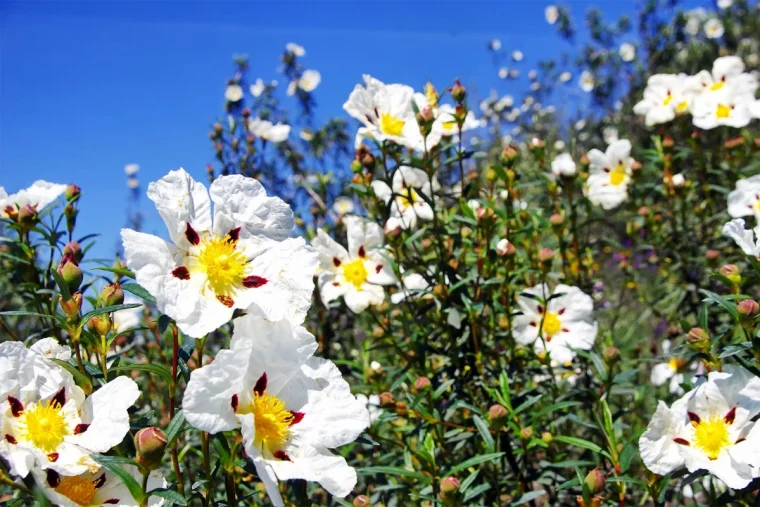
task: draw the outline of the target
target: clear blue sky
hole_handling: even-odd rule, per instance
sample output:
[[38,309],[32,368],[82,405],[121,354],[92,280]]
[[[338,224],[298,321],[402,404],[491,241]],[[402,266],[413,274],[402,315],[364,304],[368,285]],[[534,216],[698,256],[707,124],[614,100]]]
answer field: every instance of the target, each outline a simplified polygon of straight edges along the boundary
[[[457,76],[481,98],[496,86],[502,94],[520,92],[499,81],[486,45],[493,38],[501,39],[504,50],[519,49],[526,55],[520,67],[524,77],[532,64],[566,47],[544,19],[543,9],[552,2],[543,0],[337,1],[204,2],[200,1],[0,1],[0,183],[11,193],[41,178],[55,182],[77,182],[85,191],[78,229],[81,234],[95,232],[104,234],[95,254],[103,258],[112,255],[124,217],[127,195],[123,166],[131,162],[139,163],[142,186],[181,165],[197,178],[205,178],[204,166],[214,158],[207,134],[210,123],[222,113],[224,83],[232,69],[232,54],[248,53],[252,69],[250,78],[276,79],[280,53],[287,42],[297,42],[306,48],[305,66],[320,70],[323,79],[316,93],[319,117],[343,115],[341,105],[363,73],[369,73],[386,82],[404,82],[419,89],[429,78],[442,87]],[[634,11],[634,0],[565,1],[577,22],[589,6],[601,7],[609,20]],[[145,231],[164,235],[163,227],[149,200],[142,198]]]

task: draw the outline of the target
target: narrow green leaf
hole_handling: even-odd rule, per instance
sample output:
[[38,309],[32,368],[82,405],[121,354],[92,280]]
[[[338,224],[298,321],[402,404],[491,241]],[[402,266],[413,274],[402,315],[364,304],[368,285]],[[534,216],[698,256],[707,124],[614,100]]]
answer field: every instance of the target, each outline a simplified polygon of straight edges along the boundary
[[723,296],[717,294],[713,292],[703,289],[699,289],[699,292],[706,296],[705,302],[709,301],[717,304],[721,306],[729,312],[734,320],[734,321],[738,321],[739,315],[737,310],[736,305]]
[[478,415],[473,415],[473,421],[486,446],[487,451],[493,454],[495,443],[489,427],[487,423]]
[[118,477],[127,488],[134,499],[139,503],[143,498],[143,493],[142,488],[135,478],[126,470],[120,464],[133,464],[133,462],[125,458],[97,455],[91,455],[94,459],[110,472]]
[[167,439],[167,446],[171,446],[176,438],[182,430],[184,421],[184,413],[181,409],[176,412],[174,417],[169,424],[166,429]]
[[122,290],[129,292],[147,301],[155,304],[156,300],[147,290],[140,285],[136,283],[129,283],[121,285]]
[[517,500],[510,505],[516,506],[525,504],[542,496],[546,495],[546,491],[542,490],[537,491],[531,491],[524,494]]
[[486,454],[473,457],[455,466],[449,470],[448,475],[452,475],[456,474],[473,466],[490,461],[493,461],[501,458],[505,454],[502,452],[498,452],[496,453]]
[[128,278],[135,279],[135,273],[130,270],[124,268],[102,267],[96,267],[92,270],[106,271],[111,272],[120,276]]
[[148,492],[148,497],[153,496],[157,496],[163,498],[172,502],[178,505],[184,506],[188,505],[186,498],[176,491],[168,489],[156,489]]
[[126,304],[106,306],[101,308],[94,309],[84,315],[81,320],[82,326],[93,317],[106,313],[109,313],[121,310],[135,308],[136,308],[142,305],[139,303],[134,303],[130,304]]
[[554,439],[561,442],[577,447],[590,450],[598,453],[602,451],[602,448],[598,445],[592,442],[577,437],[565,436],[559,435],[561,436],[555,436]]
[[0,316],[28,316],[43,317],[47,318],[50,315],[35,312],[23,311],[3,311],[5,312],[0,312]]
[[118,373],[124,370],[132,370],[143,371],[159,375],[168,384],[170,384],[172,380],[171,373],[166,367],[156,364],[146,364],[127,362],[122,361],[117,367],[109,369],[109,372],[114,371]]
[[420,480],[427,483],[431,482],[431,478],[424,475],[418,472],[410,471],[400,467],[384,466],[376,466],[372,467],[366,467],[357,469],[357,472],[364,475],[381,474],[413,478]]

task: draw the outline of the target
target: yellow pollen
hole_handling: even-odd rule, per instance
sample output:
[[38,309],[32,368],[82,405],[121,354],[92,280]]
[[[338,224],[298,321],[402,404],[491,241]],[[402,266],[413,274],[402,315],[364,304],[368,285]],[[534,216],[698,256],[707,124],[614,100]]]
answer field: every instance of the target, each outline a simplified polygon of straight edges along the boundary
[[425,87],[425,95],[428,101],[429,107],[433,109],[437,107],[438,103],[438,95],[436,90],[434,86],[431,82],[428,82]]
[[254,416],[255,435],[254,443],[257,448],[262,448],[266,446],[270,452],[274,452],[279,449],[290,435],[289,428],[295,416],[291,412],[286,410],[284,402],[275,396],[267,395],[265,391],[262,395],[255,395],[252,406],[252,412]]
[[404,121],[397,118],[389,113],[383,113],[381,116],[380,126],[382,133],[393,136],[400,136],[404,127],[405,123]]
[[413,206],[415,203],[424,201],[422,199],[412,186],[404,189],[396,199],[397,203],[403,212],[404,211]]
[[559,316],[555,313],[547,311],[543,319],[542,329],[544,337],[551,337],[560,331],[562,326]]
[[453,120],[451,121],[447,121],[442,124],[445,130],[451,130],[455,127],[457,126],[457,122]]
[[368,274],[366,267],[365,267],[363,259],[359,258],[343,265],[343,273],[345,280],[349,283],[353,284],[356,289],[361,291],[364,284],[365,284]]
[[713,91],[717,91],[724,87],[724,82],[721,80],[711,85],[710,90]]
[[680,359],[676,358],[671,358],[668,362],[669,367],[675,372],[678,372],[683,365],[684,365],[684,361]]
[[731,107],[722,104],[718,104],[717,108],[716,113],[717,118],[721,118],[722,119],[727,118],[730,116],[731,112]]
[[55,489],[56,492],[68,498],[77,504],[83,506],[90,506],[96,493],[96,488],[89,474],[77,476],[60,476],[60,483]]
[[611,171],[610,176],[610,185],[618,186],[624,183],[627,175],[626,172],[625,167],[621,162]]
[[229,237],[215,236],[202,242],[198,256],[199,270],[206,274],[208,284],[216,295],[229,295],[239,286],[244,278],[246,267],[246,259],[242,251],[235,249],[235,243]]
[[730,445],[729,438],[728,425],[723,416],[718,415],[714,415],[708,419],[703,419],[699,422],[692,422],[694,434],[694,445],[703,451],[708,458],[712,460],[717,459],[721,451]]
[[677,105],[676,109],[676,113],[683,113],[687,111],[688,109],[688,102],[686,101],[682,101]]
[[668,105],[669,105],[673,98],[673,96],[669,93],[663,101],[663,105],[667,106]]
[[21,437],[30,442],[36,447],[46,453],[52,453],[60,446],[63,441],[65,436],[69,435],[70,431],[62,413],[60,405],[57,403],[44,402],[39,404],[30,410],[24,412],[21,416],[20,425],[24,428]]

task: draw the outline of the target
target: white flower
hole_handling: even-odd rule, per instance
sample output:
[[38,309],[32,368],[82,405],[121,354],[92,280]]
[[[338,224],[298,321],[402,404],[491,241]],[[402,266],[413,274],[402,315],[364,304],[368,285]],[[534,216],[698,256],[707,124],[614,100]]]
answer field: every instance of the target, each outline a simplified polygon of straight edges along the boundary
[[[418,93],[414,93],[414,100],[418,110],[430,109],[435,118],[432,126],[432,130],[423,143],[423,147],[429,149],[438,145],[442,137],[448,137],[456,135],[460,133],[460,128],[456,120],[456,109],[451,104],[438,104],[437,101],[433,102],[424,94]],[[461,127],[461,132],[472,130],[480,127],[480,123],[476,118],[472,111],[468,111]],[[498,110],[500,102],[496,104]]]
[[588,71],[584,70],[581,74],[579,81],[579,85],[581,89],[585,92],[590,92],[594,89],[595,85],[595,80],[593,75]]
[[181,168],[149,186],[147,195],[155,204],[167,227],[172,244],[152,235],[125,229],[121,232],[127,266],[136,273],[137,282],[156,298],[159,311],[171,317],[185,334],[197,338],[203,336],[229,321],[236,308],[260,313],[272,320],[286,318],[297,323],[302,322],[310,303],[317,260],[315,252],[300,238],[286,238],[294,226],[293,214],[288,204],[277,198],[268,196],[259,181],[241,175],[221,176],[213,182],[209,191]]
[[336,199],[333,204],[333,210],[340,216],[341,216],[354,212],[354,205],[353,201],[350,197],[342,196]]
[[734,56],[724,56],[716,59],[710,72],[704,70],[689,78],[687,82],[687,86],[700,96],[708,95],[712,92],[718,92],[722,91],[724,87],[733,87],[733,93],[743,96],[754,98],[754,94],[758,87],[758,81],[756,76],[744,72],[745,66],[741,58]]
[[94,452],[103,453],[120,443],[129,430],[129,417],[127,410],[140,394],[134,381],[126,377],[117,377],[101,387],[86,399],[83,391],[75,384],[71,374],[51,361],[51,359],[68,359],[71,351],[51,339],[47,339],[32,349],[26,349],[21,342],[5,342],[0,345],[0,423],[4,436],[0,443],[0,454],[7,462],[13,475],[24,477],[33,469],[52,470],[62,475],[74,475],[97,470],[99,466],[89,455]]
[[550,5],[545,8],[545,18],[548,23],[552,25],[555,24],[559,17],[559,9],[554,5]]
[[467,201],[467,203],[468,207],[474,212],[481,208],[481,202],[476,199],[471,199]]
[[139,172],[140,167],[138,164],[134,163],[129,163],[124,166],[124,171],[127,176],[132,176]]
[[368,75],[364,75],[365,86],[356,85],[343,107],[345,111],[358,120],[363,123],[367,135],[379,142],[389,140],[413,149],[421,150],[423,146],[423,139],[416,121],[412,105],[414,92],[411,87],[400,84],[393,84],[387,85]]
[[717,0],[717,6],[721,9],[726,9],[732,6],[734,0]]
[[497,255],[502,256],[506,255],[510,250],[511,245],[507,238],[501,238],[497,244],[496,249]]
[[368,306],[381,304],[386,296],[382,285],[393,285],[397,282],[391,266],[382,251],[384,236],[380,226],[356,216],[349,216],[344,219],[347,231],[348,251],[320,229],[317,236],[312,242],[319,254],[321,268],[318,275],[318,282],[321,298],[324,304],[343,296],[347,306],[355,313],[363,312]]
[[634,60],[636,55],[636,49],[634,45],[629,43],[624,43],[619,47],[619,52],[621,59],[625,62],[630,62]]
[[[45,471],[38,469],[33,469],[33,476],[47,498],[55,505],[63,507],[95,507],[115,505],[122,507],[138,507],[139,503],[133,498],[128,489],[121,480],[110,472],[104,469],[94,472],[86,472],[78,475],[68,476],[61,475],[52,470]],[[147,491],[167,487],[167,482],[158,471],[154,471],[149,474],[147,485]],[[139,468],[133,465],[121,465],[140,485],[143,478]],[[148,500],[147,507],[159,507],[166,503],[164,499],[154,495]]]
[[498,71],[498,77],[502,79],[506,79],[508,77],[509,73],[508,69],[505,67],[501,67]]
[[399,291],[391,295],[390,299],[393,304],[400,304],[403,300],[425,294],[431,287],[430,283],[425,278],[423,275],[416,273],[404,273],[399,284]]
[[509,73],[510,78],[511,78],[515,79],[519,77],[520,73],[521,72],[517,69],[511,69]]
[[560,74],[559,79],[561,82],[565,83],[571,80],[572,78],[572,73],[567,71],[565,71]]
[[[113,318],[114,330],[117,334],[140,327],[140,323],[143,310],[143,305],[137,307],[128,309],[120,310],[113,313]],[[125,294],[124,304],[142,303],[141,299],[130,294]]]
[[586,124],[586,120],[584,119],[579,119],[574,125],[575,129],[578,130],[582,130],[585,128]]
[[136,189],[139,188],[139,181],[137,178],[132,177],[128,178],[127,183],[128,188],[132,189]]
[[512,59],[517,62],[522,61],[524,57],[523,53],[521,51],[517,50],[516,50],[512,52]]
[[529,79],[532,80],[536,79],[537,75],[537,71],[535,69],[531,69],[528,74]]
[[690,35],[694,36],[698,33],[703,20],[707,17],[707,13],[705,9],[701,8],[697,8],[692,10],[685,13],[687,20],[685,27],[685,31]]
[[631,146],[630,141],[625,139],[612,142],[604,153],[597,149],[592,149],[588,154],[590,165],[590,175],[586,184],[585,191],[589,200],[605,209],[611,209],[616,207],[628,198],[627,190],[631,175],[634,159],[630,156]]
[[747,255],[760,258],[760,225],[756,226],[753,230],[744,229],[745,221],[739,217],[725,224],[722,230],[722,234],[732,239],[744,252]]
[[381,180],[373,180],[372,187],[376,196],[387,203],[392,200],[389,218],[384,229],[389,232],[398,229],[412,229],[416,228],[418,220],[430,220],[434,218],[432,208],[428,201],[433,201],[434,193],[440,190],[440,185],[435,177],[429,177],[425,171],[407,166],[400,166],[393,175],[392,188]]
[[291,96],[295,94],[296,88],[299,88],[305,92],[309,93],[314,91],[321,81],[321,74],[315,70],[309,69],[304,71],[299,79],[290,83],[287,90],[287,95]]
[[[650,380],[654,386],[661,386],[669,381],[669,392],[672,394],[682,395],[685,391],[680,387],[684,382],[685,367],[687,366],[687,361],[677,357],[673,357],[664,363],[659,363],[654,366],[650,375]],[[666,355],[670,350],[671,344],[669,340],[665,340],[662,345],[663,351]],[[696,370],[696,365],[692,364],[690,370]]]
[[760,379],[741,368],[728,364],[722,372],[711,372],[705,382],[679,399],[670,408],[661,400],[646,432],[640,437],[639,446],[642,459],[649,470],[657,474],[664,475],[684,466],[692,473],[704,469],[720,479],[730,488],[743,489],[757,474],[757,468],[760,464],[760,427],[750,420],[760,412]]
[[289,125],[280,123],[274,124],[267,120],[263,120],[259,118],[250,118],[247,125],[249,132],[255,136],[271,142],[280,142],[284,141],[288,138],[291,128]]
[[561,153],[552,161],[551,166],[552,173],[557,176],[574,176],[576,173],[576,165],[570,154],[566,153]]
[[650,126],[671,121],[676,115],[685,113],[689,111],[695,93],[689,88],[686,74],[673,75],[669,74],[655,74],[648,79],[646,88],[644,92],[643,100],[636,104],[633,109],[636,114],[645,116],[646,124]]
[[719,38],[723,36],[724,32],[724,27],[721,21],[717,18],[710,18],[704,25],[704,31],[707,38],[712,39]]
[[301,57],[305,55],[305,49],[301,46],[295,43],[291,42],[286,44],[285,48],[288,53],[292,53],[294,55],[298,57]]
[[554,149],[558,151],[559,151],[563,150],[566,146],[565,142],[562,140],[556,140],[554,144]]
[[196,428],[212,433],[240,429],[245,449],[275,506],[284,506],[277,485],[277,481],[293,479],[316,481],[330,493],[339,497],[347,496],[356,484],[356,474],[342,456],[333,454],[328,450],[353,442],[369,424],[368,409],[352,395],[338,368],[332,362],[312,356],[317,347],[314,337],[302,327],[294,327],[286,321],[272,322],[253,315],[248,315],[234,320],[234,331],[230,349],[220,351],[211,364],[193,371],[185,391],[183,406],[187,421]]
[[514,318],[515,332],[515,340],[521,345],[532,345],[536,353],[549,352],[551,359],[563,364],[570,362],[576,355],[572,349],[590,350],[593,346],[597,332],[597,324],[590,319],[593,308],[593,299],[578,288],[560,284],[555,287],[552,295],[547,285],[539,285],[522,291],[517,301],[522,313]]
[[674,175],[673,175],[671,180],[674,187],[678,188],[684,186],[686,182],[686,179],[683,173],[678,173]]
[[380,402],[379,395],[375,394],[371,394],[368,398],[365,394],[357,394],[356,398],[359,402],[363,403],[368,410],[369,422],[369,426],[373,423],[382,415],[383,411],[380,407]]
[[498,39],[492,39],[489,44],[490,49],[494,51],[497,51],[501,49],[502,45],[501,41]]
[[606,144],[611,144],[619,139],[619,134],[618,129],[612,126],[608,126],[603,129],[602,134],[603,139]]
[[728,126],[736,128],[741,128],[749,124],[752,118],[750,107],[754,100],[753,95],[748,95],[745,89],[738,83],[723,85],[720,90],[703,93],[695,98],[692,112],[694,125],[703,129],[710,129],[720,126]]
[[29,187],[14,194],[8,195],[3,187],[0,185],[0,216],[9,216],[28,205],[37,211],[41,211],[47,206],[63,194],[66,189],[66,185],[49,183],[43,180],[37,180]]
[[447,315],[447,325],[448,325],[457,329],[461,329],[462,322],[460,313],[457,309],[452,307],[446,311]]
[[514,98],[510,95],[506,95],[501,98],[500,98],[496,104],[497,109],[498,111],[498,108],[504,109],[510,107],[512,107],[514,103]]
[[229,102],[238,102],[242,99],[244,94],[243,89],[239,85],[235,84],[230,84],[232,85],[228,85],[225,91],[225,99]]
[[729,193],[727,200],[727,210],[730,216],[735,218],[753,215],[760,224],[760,175],[756,175],[751,177],[743,179],[737,181],[735,190]]
[[264,91],[266,87],[266,86],[261,78],[258,78],[255,82],[255,83],[250,86],[250,93],[255,97],[259,97]]

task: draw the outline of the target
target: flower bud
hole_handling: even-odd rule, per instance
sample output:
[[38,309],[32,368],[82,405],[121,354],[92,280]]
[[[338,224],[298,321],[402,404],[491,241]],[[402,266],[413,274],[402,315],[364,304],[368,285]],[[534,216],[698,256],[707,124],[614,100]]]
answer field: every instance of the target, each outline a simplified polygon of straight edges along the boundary
[[72,255],[64,254],[57,271],[62,277],[68,288],[70,293],[76,292],[79,288],[83,280],[83,274],[76,261]]
[[498,429],[504,426],[507,420],[508,413],[505,407],[499,404],[493,404],[489,409],[488,415],[488,419],[493,429]]
[[739,285],[741,282],[741,274],[739,269],[737,265],[731,264],[727,264],[719,268],[718,272],[730,281],[735,285]]
[[27,229],[31,229],[37,224],[38,218],[38,212],[35,206],[27,204],[18,211],[17,218],[17,222],[23,227]]
[[588,487],[590,494],[594,495],[602,491],[604,488],[606,481],[604,473],[599,468],[595,468],[587,474],[585,479],[584,484]]
[[124,301],[124,294],[118,282],[115,284],[105,286],[101,292],[98,299],[100,306],[122,305]]
[[546,431],[541,433],[541,439],[544,443],[549,444],[553,441],[553,436],[550,432]]
[[708,264],[714,267],[716,266],[718,258],[720,257],[720,253],[718,250],[710,249],[705,254],[705,258]]
[[686,338],[687,343],[693,347],[694,349],[703,351],[709,349],[710,338],[706,331],[700,328],[696,327],[690,330],[687,335]]
[[78,215],[78,210],[74,207],[72,203],[70,203],[65,206],[64,210],[64,214],[66,218],[67,228],[68,232],[71,234],[75,228],[77,215]]
[[75,241],[71,241],[63,247],[63,255],[69,255],[73,257],[77,263],[81,261],[83,257],[83,253],[79,244]]
[[549,248],[543,248],[539,251],[538,258],[539,262],[544,264],[551,263],[554,257],[554,251]]
[[748,317],[752,317],[756,315],[760,309],[760,305],[752,299],[746,299],[739,302],[737,306],[737,310],[740,316]]
[[529,440],[533,435],[533,430],[532,426],[528,426],[523,428],[520,430],[520,437],[525,440]]
[[589,159],[587,154],[583,154],[580,159],[579,161],[581,166],[588,167],[590,164],[590,159]]
[[455,101],[460,103],[464,101],[466,97],[466,88],[457,80],[455,84],[451,89],[451,96]]
[[138,431],[135,436],[134,441],[136,452],[136,460],[139,465],[150,470],[156,470],[160,465],[168,443],[167,435],[161,429],[154,427],[147,427]]
[[64,196],[67,202],[72,203],[79,199],[81,195],[81,190],[79,186],[74,184],[69,184],[64,192]]
[[375,156],[371,153],[368,152],[362,156],[361,161],[362,165],[367,169],[371,171],[372,170],[373,170],[376,164],[376,160]]
[[611,365],[619,360],[621,353],[617,347],[611,346],[606,348],[603,352],[603,357],[606,362]]
[[556,229],[561,229],[562,226],[564,222],[564,219],[562,215],[558,213],[554,213],[556,214],[551,215],[549,219],[550,224]]
[[501,161],[505,166],[512,167],[519,156],[519,152],[515,146],[510,145],[504,148],[501,155]]
[[414,384],[415,392],[419,393],[430,390],[432,386],[430,379],[424,376],[419,376]]
[[360,160],[354,159],[351,163],[350,167],[351,171],[358,174],[362,171],[362,164]]
[[460,481],[454,476],[448,476],[441,480],[440,485],[440,493],[439,495],[441,499],[448,503],[453,502],[457,494],[460,487]]
[[97,334],[101,336],[106,336],[110,332],[111,328],[111,319],[106,315],[100,314],[102,315],[97,315],[91,318],[87,321],[87,326],[90,331]]
[[356,497],[355,497],[352,503],[353,507],[370,507],[371,505],[369,498],[365,495],[360,495]]
[[496,251],[498,256],[513,256],[515,253],[515,248],[513,244],[509,242],[506,238],[502,238],[497,244]]
[[395,405],[396,401],[392,394],[388,392],[384,392],[379,395],[379,403],[381,407],[386,407],[390,406]]
[[59,302],[59,304],[61,309],[67,316],[70,320],[76,319],[81,309],[82,303],[82,294],[78,292],[74,294],[73,293],[72,297],[65,301],[62,297]]

